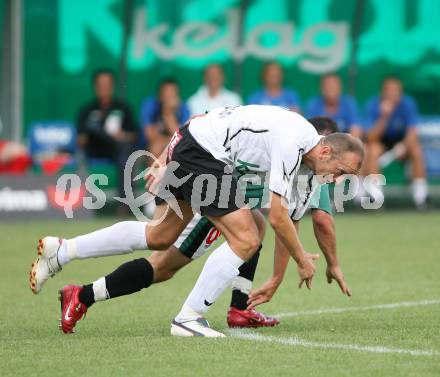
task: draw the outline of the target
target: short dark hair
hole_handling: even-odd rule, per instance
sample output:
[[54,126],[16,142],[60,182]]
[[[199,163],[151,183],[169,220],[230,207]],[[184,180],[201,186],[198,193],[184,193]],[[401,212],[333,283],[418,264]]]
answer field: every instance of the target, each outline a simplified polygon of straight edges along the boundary
[[314,117],[307,119],[315,128],[317,130],[318,134],[323,135],[325,136],[333,133],[338,132],[338,127],[336,122],[330,118],[328,117],[320,116],[316,116],[318,117]]
[[109,68],[99,68],[95,70],[92,75],[92,83],[95,84],[99,76],[103,75],[107,75],[111,76],[114,82],[116,81],[116,72]]
[[364,148],[361,140],[347,133],[336,132],[326,136],[322,139],[322,143],[331,147],[333,157],[339,158],[345,153],[350,152],[355,154],[360,157],[359,168],[361,167],[365,154]]

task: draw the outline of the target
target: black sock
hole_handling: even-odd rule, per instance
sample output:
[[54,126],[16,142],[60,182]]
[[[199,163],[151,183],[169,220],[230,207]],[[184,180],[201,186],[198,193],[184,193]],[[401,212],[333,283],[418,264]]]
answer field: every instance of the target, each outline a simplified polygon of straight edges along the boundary
[[[149,262],[144,258],[140,258],[121,265],[113,272],[105,277],[106,283],[106,288],[109,298],[115,298],[120,296],[132,294],[150,286],[153,281],[154,273],[153,268]],[[93,284],[89,284],[84,286],[78,297],[82,303],[88,307],[90,307],[95,301],[94,299]]]
[[[243,264],[239,269],[239,276],[244,278],[252,282],[253,281],[258,262],[262,245],[261,244],[256,253],[252,257],[252,258]],[[244,293],[238,289],[233,289],[232,293],[231,306],[236,308],[240,310],[245,310],[247,307],[248,294]]]

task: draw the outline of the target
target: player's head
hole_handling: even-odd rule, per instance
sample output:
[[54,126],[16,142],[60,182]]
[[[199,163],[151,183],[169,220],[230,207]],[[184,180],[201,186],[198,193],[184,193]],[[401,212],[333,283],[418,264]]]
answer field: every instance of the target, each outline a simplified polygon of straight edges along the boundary
[[382,90],[381,92],[382,98],[391,101],[397,104],[400,100],[403,92],[401,80],[398,77],[389,75],[384,78],[382,82]]
[[322,138],[315,151],[313,158],[313,169],[316,175],[319,176],[322,182],[331,182],[338,181],[338,178],[348,174],[352,174],[357,175],[362,165],[364,157],[364,148],[362,142],[357,138],[349,134],[337,132],[328,135]]
[[317,116],[319,117],[314,117],[307,119],[310,123],[314,126],[320,136],[321,135],[326,136],[333,133],[338,132],[338,127],[336,122],[330,118],[329,117]]
[[342,90],[341,81],[338,75],[334,73],[330,73],[332,74],[327,74],[321,77],[320,87],[322,96],[324,97],[325,101],[329,103],[333,103],[337,102],[341,94]]
[[205,68],[204,73],[204,80],[205,84],[209,89],[214,90],[218,90],[222,88],[224,83],[224,74],[222,66],[218,64],[210,64]]
[[280,64],[276,62],[269,62],[264,65],[262,71],[262,79],[264,83],[265,86],[272,87],[281,86],[283,81],[283,72],[282,68]]
[[110,102],[113,96],[114,91],[115,73],[111,70],[106,68],[102,68],[95,71],[92,77],[93,84],[97,98],[102,102]]

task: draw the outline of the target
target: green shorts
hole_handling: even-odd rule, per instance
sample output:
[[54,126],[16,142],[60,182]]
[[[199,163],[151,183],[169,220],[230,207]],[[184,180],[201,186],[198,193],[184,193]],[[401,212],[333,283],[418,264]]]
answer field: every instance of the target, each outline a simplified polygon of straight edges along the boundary
[[319,209],[326,212],[331,215],[333,214],[330,198],[329,190],[329,186],[330,185],[326,184],[317,188],[310,201],[309,208],[312,209]]

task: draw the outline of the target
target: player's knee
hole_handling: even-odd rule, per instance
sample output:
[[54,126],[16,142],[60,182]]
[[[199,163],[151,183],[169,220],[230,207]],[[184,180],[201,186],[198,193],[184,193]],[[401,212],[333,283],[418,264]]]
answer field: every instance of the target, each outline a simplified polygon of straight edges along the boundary
[[160,251],[165,250],[174,242],[167,235],[166,233],[162,232],[163,233],[156,232],[155,233],[154,228],[150,228],[147,232],[147,244],[149,249],[152,250],[158,250]]
[[154,283],[158,283],[163,282],[169,280],[175,275],[176,271],[165,266],[161,266],[159,267],[155,267],[154,270]]
[[255,252],[259,249],[261,242],[259,236],[257,232],[253,233],[249,233],[243,234],[241,238],[235,241],[234,244],[231,244],[232,249],[237,252],[242,259],[246,260],[250,259]]

